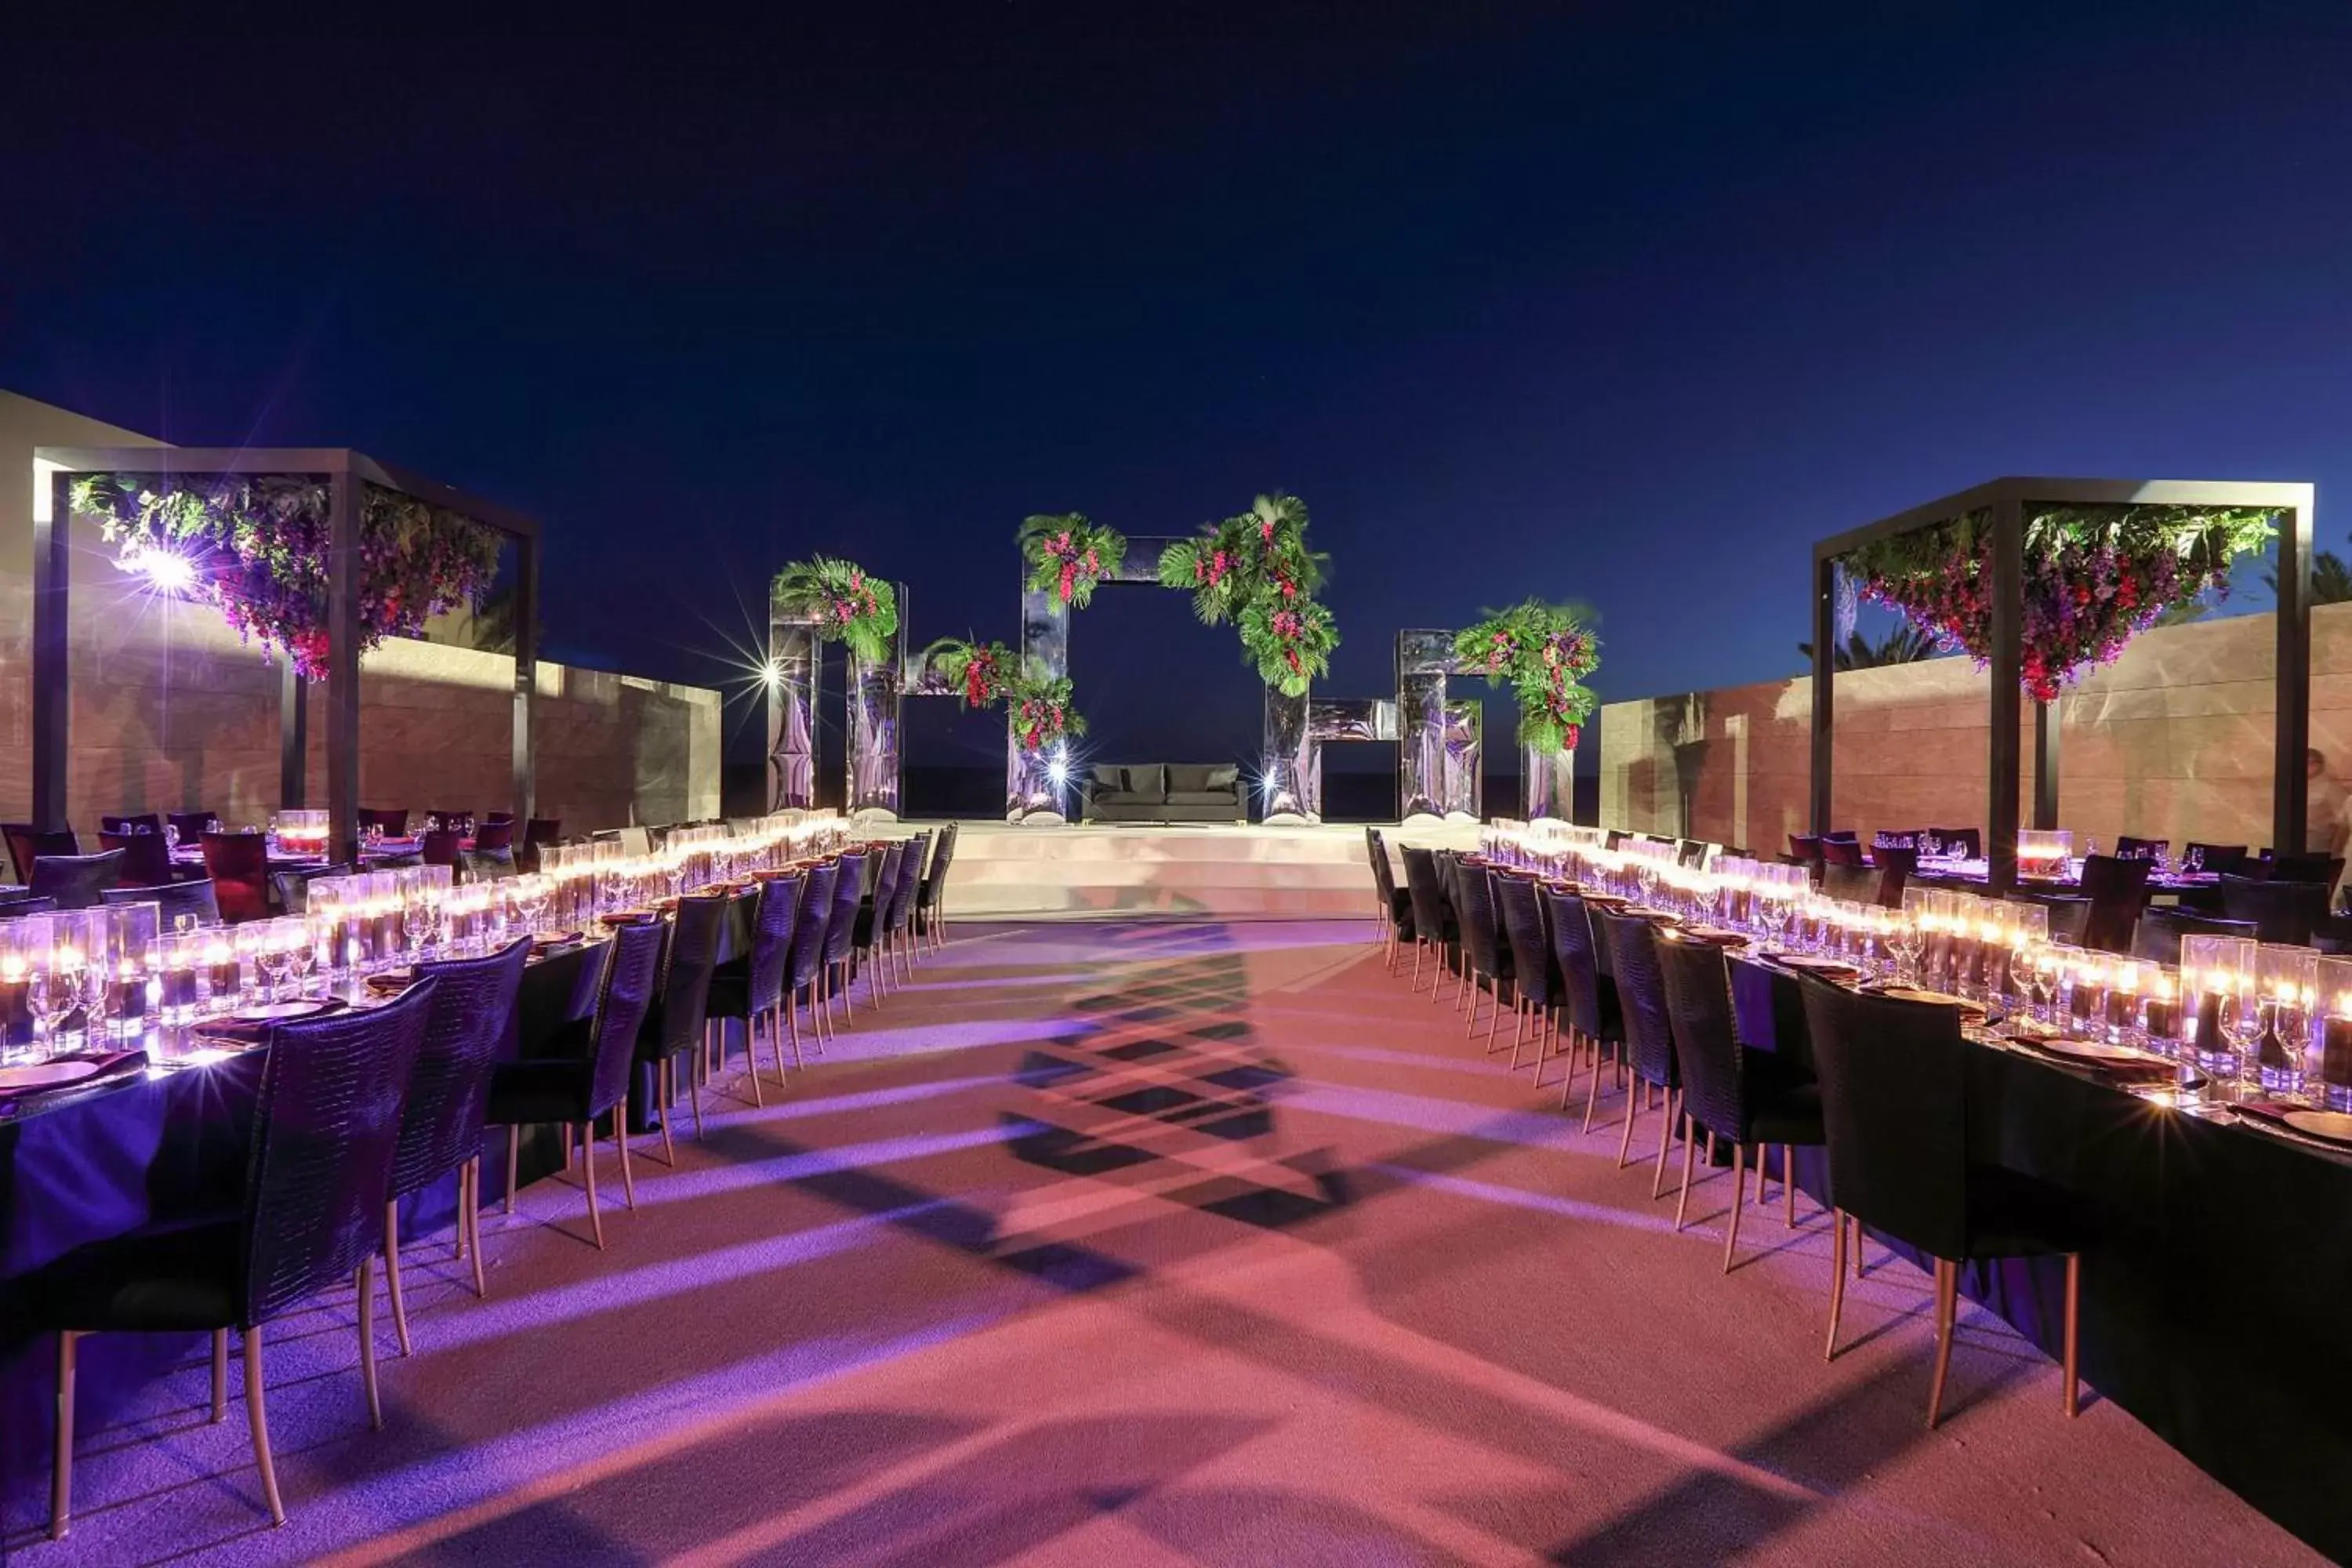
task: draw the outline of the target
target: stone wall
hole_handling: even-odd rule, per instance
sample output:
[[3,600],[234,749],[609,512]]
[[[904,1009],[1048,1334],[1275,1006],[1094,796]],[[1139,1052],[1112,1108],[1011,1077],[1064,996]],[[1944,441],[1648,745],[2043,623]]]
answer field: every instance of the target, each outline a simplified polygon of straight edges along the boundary
[[[2274,622],[2267,614],[2216,618],[2143,634],[2114,666],[2092,675],[2060,700],[2060,826],[2107,846],[2120,834],[2259,846],[2270,842],[2275,706]],[[1773,853],[1807,823],[1811,682],[1802,678],[1604,705],[1601,714],[1601,821],[1608,826],[1696,837]],[[1988,679],[1963,658],[1843,673],[1837,678],[1834,825],[1867,833],[1879,828],[1981,826],[1987,817]],[[2311,738],[2338,778],[2352,784],[2352,604],[2314,609]],[[2024,812],[2032,793],[2032,704],[2021,730]]]

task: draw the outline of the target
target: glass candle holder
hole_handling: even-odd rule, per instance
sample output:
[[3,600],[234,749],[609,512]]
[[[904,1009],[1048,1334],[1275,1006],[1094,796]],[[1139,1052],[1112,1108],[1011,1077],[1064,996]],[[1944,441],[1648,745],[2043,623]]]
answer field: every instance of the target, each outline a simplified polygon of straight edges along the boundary
[[2141,969],[2137,963],[2126,961],[2113,965],[2109,972],[2104,1016],[2105,1039],[2113,1045],[2138,1045],[2141,1021]]
[[2310,948],[2262,944],[2257,954],[2257,976],[2265,1021],[2254,1064],[2254,1076],[2264,1092],[2289,1099],[2304,1097],[2308,1082],[2316,1077],[2312,1030],[2317,994],[2317,952]]
[[2150,979],[2142,1014],[2142,1028],[2147,1048],[2168,1057],[2177,1056],[2180,1046],[2181,1007],[2176,980],[2170,973],[2158,971]]
[[2070,964],[2066,1011],[2070,1029],[2080,1035],[2099,1038],[2105,1034],[2105,1003],[2109,983],[2106,966],[2099,961],[2077,961]]
[[36,967],[47,962],[49,939],[47,921],[38,916],[0,922],[0,1057],[27,1053],[36,1043],[38,1031],[30,996],[31,979]]
[[212,939],[209,933],[189,930],[164,936],[160,950],[158,1005],[162,1021],[169,1025],[184,1025],[195,1019],[201,998],[198,971],[205,945]]
[[2251,1037],[2240,1018],[2242,999],[2252,996],[2256,943],[2245,939],[2200,935],[2185,937],[2182,945],[2182,977],[2184,1016],[2184,1052],[2202,1072],[2218,1079],[2236,1079],[2241,1068],[2245,1047]]
[[201,933],[202,944],[198,959],[198,977],[201,992],[200,1011],[208,1016],[233,1011],[241,1003],[244,969],[230,931],[226,927]]

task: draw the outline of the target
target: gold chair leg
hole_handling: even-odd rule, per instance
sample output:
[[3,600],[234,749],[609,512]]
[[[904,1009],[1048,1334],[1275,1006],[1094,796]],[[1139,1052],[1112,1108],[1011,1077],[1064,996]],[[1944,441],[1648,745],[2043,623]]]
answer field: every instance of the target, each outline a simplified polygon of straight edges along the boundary
[[398,1224],[396,1201],[388,1201],[385,1206],[383,1247],[383,1254],[397,1341],[401,1354],[404,1357],[411,1353],[411,1342],[406,1319],[398,1259]]
[[1937,1258],[1934,1268],[1936,1346],[1927,1425],[1931,1430],[1938,1424],[1953,1337],[1957,1293],[1957,1264]]
[[[756,1042],[748,1011],[744,1020],[746,1062],[755,1106],[764,1108],[764,1095],[756,1056]],[[723,1057],[726,1024],[724,1020],[713,1020],[706,1024],[706,1029],[716,1029]]]
[[52,1482],[48,1533],[51,1540],[63,1540],[70,1531],[70,1505],[76,1394],[76,1349],[79,1334],[72,1330],[59,1332],[57,1364],[57,1396]]
[[665,1163],[675,1169],[676,1162],[672,1124],[676,1108],[676,1059],[675,1056],[663,1058],[657,1071],[657,1105]]
[[[1596,1055],[1588,1089],[1588,1100],[1581,1131],[1588,1135],[1591,1130],[1602,1075],[1601,1071],[1596,1045]],[[1566,1091],[1564,1088],[1563,1095],[1564,1108]],[[1621,1168],[1622,1162],[1621,1150]]]
[[362,1379],[371,1429],[377,1430],[383,1428],[375,1353],[373,1288],[373,1258],[363,1256],[355,1270],[355,1279],[358,1294],[358,1331],[360,1342]]
[[1796,1222],[1795,1208],[1795,1188],[1793,1179],[1793,1145],[1784,1144],[1782,1148],[1783,1169],[1782,1177],[1784,1205],[1784,1228],[1793,1229]]
[[1474,1037],[1475,1032],[1479,1001],[1479,992],[1473,986],[1470,991],[1467,1020],[1465,1025],[1465,1038]]
[[2062,1367],[2066,1414],[2071,1419],[2079,1414],[2078,1331],[2079,1326],[2080,1254],[2067,1254],[2063,1305]]
[[1842,1210],[1832,1210],[1832,1275],[1830,1305],[1829,1332],[1824,1351],[1824,1362],[1834,1361],[1846,1274],[1848,1232],[1845,1215]]
[[1631,1142],[1634,1121],[1639,1111],[1638,1097],[1630,1092],[1626,1095],[1625,1112],[1625,1124],[1621,1141],[1618,1168],[1622,1169],[1629,1163]]
[[466,1190],[463,1199],[467,1213],[467,1223],[471,1243],[471,1264],[478,1300],[487,1298],[484,1258],[480,1230],[480,1160],[478,1154],[466,1167]]
[[266,1409],[261,1327],[257,1323],[242,1331],[244,1368],[249,1429],[257,1465],[259,1471],[265,1500],[274,1525],[281,1526],[287,1521],[269,1443]]
[[1694,1167],[1696,1143],[1685,1124],[1685,1155],[1682,1164],[1681,1181],[1673,1229],[1678,1233],[1684,1226]]
[[[1731,1209],[1726,1239],[1723,1271],[1727,1274],[1730,1270],[1737,1246],[1744,1195],[1744,1163],[1746,1152],[1743,1145],[1734,1142],[1731,1195]],[[1757,1158],[1760,1168],[1764,1153],[1759,1146]]]
[[[594,1171],[593,1134],[593,1123],[582,1125],[581,1134],[583,1163],[585,1168],[585,1194],[594,1244],[599,1251],[604,1249],[604,1241],[597,1199]],[[567,1142],[570,1135],[567,1125]]]
[[629,1098],[625,1093],[621,1096],[613,1111],[613,1137],[616,1147],[624,1184],[625,1206],[633,1212],[635,1207],[634,1184],[626,1124]]
[[218,1424],[226,1420],[227,1403],[228,1330],[223,1329],[215,1331],[213,1337],[211,1375],[211,1423]]
[[1767,1146],[1759,1145],[1755,1163],[1755,1205],[1760,1209],[1764,1207],[1766,1197],[1766,1184]]
[[[1514,1026],[1510,1068],[1514,1072],[1519,1065],[1523,1033],[1526,1018],[1526,1006],[1524,998],[1515,996],[1513,1011]],[[1541,1057],[1538,1046],[1538,1076],[1540,1080]]]
[[1864,1236],[1859,1216],[1849,1216],[1853,1228],[1853,1275],[1856,1279],[1864,1279],[1865,1271],[1864,1255]]
[[795,1069],[801,1068],[803,1064],[801,1036],[798,1026],[798,1008],[796,1000],[788,994],[784,998],[782,1011],[787,1020]]
[[1681,1096],[1669,1089],[1665,1096],[1665,1114],[1661,1121],[1661,1131],[1654,1178],[1653,1201],[1663,1195],[1667,1156]]

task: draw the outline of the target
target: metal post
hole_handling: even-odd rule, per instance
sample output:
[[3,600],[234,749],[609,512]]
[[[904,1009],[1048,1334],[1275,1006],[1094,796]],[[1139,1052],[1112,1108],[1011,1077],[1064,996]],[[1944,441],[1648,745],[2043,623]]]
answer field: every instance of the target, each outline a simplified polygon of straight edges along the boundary
[[2309,746],[2311,570],[2313,534],[2312,508],[2304,506],[2290,510],[2279,532],[2276,616],[2274,799],[2272,841],[2279,856],[2305,852],[2308,799],[2305,755]]
[[329,584],[329,657],[326,755],[331,840],[335,858],[356,865],[361,843],[357,814],[360,785],[360,626],[358,582],[362,483],[346,463],[330,476],[331,505]]
[[2038,830],[2053,830],[2058,826],[2061,778],[2061,713],[2057,704],[2036,701],[2034,705],[2034,746],[2035,777],[2033,796],[2032,826]]
[[51,497],[46,518],[35,519],[33,559],[32,820],[37,830],[57,831],[67,826],[69,749],[69,557],[72,519],[69,474],[61,469],[51,474]]
[[852,816],[864,813],[896,820],[900,813],[903,772],[900,747],[901,696],[908,619],[908,589],[903,583],[895,585],[898,605],[898,626],[880,659],[871,663],[854,656],[849,658],[845,685],[846,728],[845,812]]
[[281,809],[299,809],[307,805],[307,681],[298,671],[290,656],[286,656],[280,666],[280,702],[279,732],[281,773],[280,800]]
[[1834,650],[1832,646],[1836,626],[1836,561],[1816,550],[1813,564],[1812,662],[1811,723],[1810,832],[1818,838],[1832,830],[1833,798]]
[[535,703],[540,565],[538,540],[530,534],[517,534],[514,639],[515,653],[512,749],[512,813],[525,830],[536,811],[535,744],[533,715]]
[[817,771],[817,708],[820,649],[812,623],[788,618],[772,604],[768,666],[764,673],[768,710],[769,810],[814,808]]
[[2012,496],[1997,500],[1992,507],[1991,593],[1989,724],[1990,734],[1985,848],[1989,858],[1989,889],[1996,898],[2011,890],[2016,883],[2021,773],[2023,506],[2021,499]]

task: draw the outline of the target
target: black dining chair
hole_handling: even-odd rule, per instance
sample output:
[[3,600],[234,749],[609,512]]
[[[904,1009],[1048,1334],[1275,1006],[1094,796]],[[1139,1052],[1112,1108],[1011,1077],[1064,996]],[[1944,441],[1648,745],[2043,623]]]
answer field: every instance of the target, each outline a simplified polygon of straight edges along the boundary
[[456,1173],[458,1184],[456,1247],[458,1258],[470,1261],[477,1299],[487,1297],[479,1228],[479,1159],[491,1069],[514,1026],[518,997],[532,944],[528,936],[484,957],[420,963],[415,973],[435,985],[426,1024],[407,1079],[383,1215],[382,1249],[397,1342],[404,1357],[412,1348],[400,1271],[399,1203]]
[[1874,849],[1875,881],[1874,899],[1878,907],[1899,910],[1903,906],[1904,892],[1911,879],[1916,874],[1918,851],[1915,845],[1889,845]]
[[765,877],[759,889],[751,950],[716,966],[709,984],[706,1011],[710,1019],[740,1019],[744,1024],[747,1062],[754,1080],[755,1101],[759,1096],[756,1047],[763,1025],[769,1038],[780,1086],[787,1082],[782,1055],[784,1037],[789,1031],[795,1068],[803,1065],[796,1008],[787,992],[793,939],[803,914],[809,879],[804,876]]
[[1561,1005],[1570,1036],[1570,1068],[1562,1082],[1561,1110],[1566,1110],[1577,1070],[1578,1052],[1590,1053],[1592,1076],[1582,1131],[1590,1131],[1600,1086],[1602,1054],[1611,1054],[1622,1066],[1624,1033],[1613,980],[1600,973],[1600,950],[1588,903],[1579,893],[1546,886],[1541,894],[1546,909],[1546,926],[1559,979]]
[[1491,1052],[1507,990],[1517,1011],[1516,971],[1510,951],[1504,942],[1493,889],[1493,879],[1487,868],[1459,858],[1454,864],[1454,905],[1460,923],[1466,979],[1471,988],[1465,1037],[1476,1034],[1479,990],[1482,986],[1493,1002],[1488,1016],[1487,1048]]
[[1850,836],[1843,837],[1832,835],[1820,841],[1824,866],[1846,865],[1862,867],[1865,862],[1863,849],[1857,839]]
[[268,1439],[262,1349],[264,1326],[323,1290],[356,1281],[362,1378],[372,1427],[383,1426],[374,1357],[372,1268],[401,1111],[401,1089],[424,1035],[435,987],[428,982],[383,1007],[351,1009],[274,1027],[265,1044],[240,1210],[218,1220],[131,1234],[77,1249],[16,1283],[23,1328],[58,1332],[58,1394],[49,1534],[60,1539],[69,1531],[77,1346],[81,1336],[104,1331],[212,1333],[212,1420],[226,1419],[228,1332],[242,1335],[248,1425],[266,1504],[274,1524],[286,1520]]
[[805,995],[810,1013],[812,1048],[821,1056],[830,1022],[824,1003],[825,958],[836,900],[835,895],[844,869],[837,858],[821,862],[803,873],[806,885],[793,933],[787,972],[786,1006],[795,1014],[801,998]]
[[2204,915],[2176,906],[2151,905],[2143,910],[2134,934],[2132,957],[2177,968],[2180,962],[2182,940],[2189,935],[2208,935],[2258,940],[2258,928],[2252,921],[2226,920]]
[[81,851],[78,837],[69,825],[60,830],[47,831],[37,829],[28,823],[0,824],[0,837],[5,837],[18,882],[29,884],[37,860],[45,856],[79,857]]
[[475,814],[468,810],[454,810],[433,808],[426,811],[425,821],[428,831],[446,831],[461,838],[473,837],[476,822]]
[[1417,992],[1424,951],[1434,951],[1431,1001],[1439,999],[1442,976],[1453,966],[1460,938],[1449,901],[1443,893],[1440,864],[1433,850],[1408,845],[1401,851],[1405,869],[1415,959],[1409,989]]
[[2048,910],[2048,931],[2052,941],[2064,945],[2084,946],[2092,901],[2086,897],[2033,891],[2013,890],[2003,896],[2006,901],[2040,905]]
[[1385,842],[1378,828],[1366,826],[1367,853],[1373,877],[1378,936],[1383,946],[1386,967],[1391,974],[1395,972],[1402,942],[1411,940],[1412,921],[1410,895],[1397,887]]
[[1619,1157],[1620,1168],[1628,1163],[1634,1121],[1640,1100],[1654,1090],[1664,1095],[1665,1113],[1662,1122],[1652,1198],[1663,1194],[1666,1156],[1680,1113],[1683,1079],[1675,1054],[1657,952],[1656,931],[1651,921],[1640,916],[1602,910],[1598,916],[1622,1008],[1629,1064],[1634,1081],[1627,1088],[1625,1125]]
[[315,866],[299,866],[273,869],[269,875],[270,886],[284,914],[293,916],[307,913],[308,888],[312,881],[352,875],[352,867],[347,864],[326,864]]
[[2340,879],[2345,867],[2345,858],[2322,853],[2301,854],[2266,857],[2263,876],[2269,880],[2293,882],[2317,882],[2332,887]]
[[1833,862],[1825,865],[1819,881],[1819,890],[1823,897],[1844,902],[1870,905],[1877,905],[1881,882],[1880,873],[1871,867]]
[[2119,835],[2116,842],[2115,854],[2119,858],[2155,860],[2169,853],[2169,838],[2153,838]]
[[86,856],[43,854],[35,862],[28,888],[30,896],[51,898],[59,910],[70,910],[100,906],[105,890],[120,885],[124,851],[116,849]]
[[1556,1016],[1560,994],[1560,979],[1546,927],[1538,883],[1530,876],[1504,874],[1492,879],[1492,889],[1509,957],[1514,1000],[1514,1026],[1511,1068],[1518,1067],[1523,1026],[1533,1023],[1537,1082],[1540,1084],[1549,1052],[1556,1037]]
[[2065,1258],[2062,1336],[2065,1410],[2076,1413],[2080,1254],[2095,1237],[2081,1206],[2066,1190],[2017,1171],[1971,1159],[1964,1060],[1959,1008],[1866,994],[1806,976],[1800,983],[1821,1093],[1833,1211],[1832,1284],[1826,1359],[1834,1359],[1847,1261],[1849,1220],[1924,1252],[1933,1259],[1936,1350],[1927,1415],[1930,1429],[1938,1422],[1951,1348],[1960,1264],[2000,1258],[2058,1255]]
[[173,831],[180,847],[198,845],[205,833],[220,831],[223,825],[216,812],[200,810],[165,813],[164,822]]
[[848,994],[854,979],[853,963],[856,952],[856,919],[864,896],[866,865],[872,855],[865,851],[847,851],[838,857],[839,875],[835,887],[833,907],[826,931],[824,960],[819,979],[830,1026],[833,1005],[838,999],[846,1016],[854,1018],[854,1005]]
[[2130,951],[2134,929],[2147,900],[2146,884],[2154,863],[2149,859],[2093,855],[2084,857],[2079,889],[2089,904],[2081,938],[2082,946],[2115,954]]
[[531,817],[525,821],[521,853],[518,858],[519,867],[525,870],[538,870],[541,850],[562,844],[562,819]]
[[887,912],[896,895],[898,879],[906,863],[909,846],[905,840],[887,844],[879,853],[871,889],[862,900],[855,918],[852,947],[854,968],[868,973],[871,1002],[878,1009],[885,994],[887,974],[886,966],[880,961],[880,951],[887,930]]
[[1960,828],[1940,828],[1933,830],[1947,855],[1962,859],[1983,859],[1981,830],[1974,827]]
[[928,855],[932,852],[932,835],[928,829],[912,836],[889,906],[884,940],[886,960],[897,963],[899,973],[911,979],[913,920]]
[[373,827],[386,837],[398,838],[406,837],[408,808],[377,808],[359,807],[356,812],[362,832]]
[[1675,1229],[1685,1223],[1694,1161],[1693,1126],[1707,1134],[1710,1163],[1718,1138],[1731,1145],[1731,1203],[1724,1252],[1723,1269],[1729,1272],[1737,1250],[1747,1159],[1754,1154],[1757,1205],[1763,1204],[1769,1148],[1781,1149],[1784,1225],[1795,1226],[1793,1159],[1796,1147],[1820,1147],[1825,1141],[1819,1087],[1790,1068],[1777,1053],[1750,1050],[1739,1042],[1730,989],[1729,960],[1720,947],[1665,933],[1655,942],[1676,1058],[1684,1076],[1685,1150]]
[[420,839],[419,855],[423,865],[456,868],[460,849],[461,834],[452,829],[428,827]]
[[[651,1069],[666,1163],[676,1167],[673,1129],[678,1058],[689,1055],[688,1092],[698,1135],[701,1128],[698,1088],[702,1065],[709,1056],[709,994],[732,896],[722,892],[682,897],[673,916],[661,975],[635,1042],[635,1061],[640,1069]],[[754,1103],[762,1105],[755,1058],[751,1072]]]
[[461,848],[457,851],[455,868],[457,880],[470,884],[512,878],[520,874],[511,847],[478,848]]
[[515,847],[518,826],[511,816],[494,814],[478,826],[474,834],[474,851],[479,853],[503,850],[508,851],[511,864],[511,852]]
[[205,868],[215,886],[216,902],[224,920],[233,924],[268,917],[269,911],[269,887],[267,840],[261,833],[206,833],[201,839]]
[[2262,942],[2308,946],[2315,930],[2326,920],[2330,888],[2329,883],[2257,879],[2224,874],[2220,880],[2223,909],[2229,920],[2253,923]]
[[2192,855],[2196,858],[2199,870],[2218,874],[2243,875],[2251,859],[2250,845],[2219,845],[2190,841],[2184,845],[2182,854],[2184,866]]
[[198,926],[216,926],[223,923],[210,879],[184,882],[168,882],[150,887],[122,887],[105,889],[100,897],[107,906],[153,902],[159,906],[159,918],[165,933],[173,930],[176,918],[185,915]]
[[55,912],[58,907],[54,900],[44,897],[36,898],[29,895],[19,895],[0,900],[0,921],[15,920],[29,916]]
[[593,1016],[565,1029],[555,1051],[495,1066],[485,1111],[487,1123],[508,1127],[506,1212],[511,1214],[519,1173],[519,1134],[521,1125],[562,1124],[568,1149],[573,1127],[577,1127],[586,1199],[594,1245],[602,1251],[604,1241],[594,1182],[595,1123],[610,1112],[627,1205],[634,1209],[634,1185],[626,1138],[627,1094],[635,1043],[653,996],[668,927],[659,920],[646,920],[614,928]]
[[101,832],[126,835],[144,833],[161,836],[163,828],[163,818],[156,813],[125,815],[101,815],[100,820]]
[[147,831],[100,831],[100,849],[122,852],[119,886],[144,888],[173,880],[173,867],[165,842],[160,834]]
[[927,938],[933,952],[945,944],[943,902],[947,874],[959,841],[960,822],[950,821],[942,831],[941,838],[924,874],[919,898],[917,923],[919,932]]

